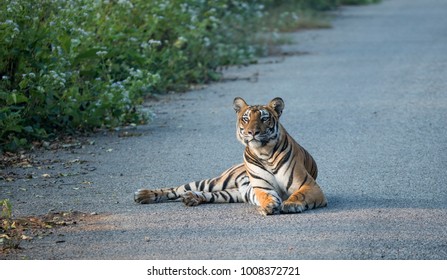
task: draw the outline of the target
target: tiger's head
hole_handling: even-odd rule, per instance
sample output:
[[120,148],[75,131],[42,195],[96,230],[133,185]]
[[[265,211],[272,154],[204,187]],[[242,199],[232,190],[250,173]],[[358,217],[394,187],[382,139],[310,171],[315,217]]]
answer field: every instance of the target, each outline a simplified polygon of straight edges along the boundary
[[237,114],[237,121],[236,134],[239,141],[251,148],[257,148],[265,146],[271,142],[275,142],[279,137],[279,119],[284,108],[284,101],[278,97],[270,101],[268,105],[256,105],[250,106],[241,97],[235,97],[233,104],[234,108]]

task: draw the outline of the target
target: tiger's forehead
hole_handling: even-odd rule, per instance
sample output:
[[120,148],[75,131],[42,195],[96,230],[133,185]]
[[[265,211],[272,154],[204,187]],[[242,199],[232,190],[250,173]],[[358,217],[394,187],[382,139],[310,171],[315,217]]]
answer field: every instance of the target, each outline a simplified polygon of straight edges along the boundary
[[258,112],[260,116],[259,117],[261,118],[265,117],[269,117],[270,116],[270,112],[264,107],[260,106],[252,106],[248,108],[246,108],[248,109],[244,112],[243,117],[251,118],[249,117],[253,114],[254,117]]

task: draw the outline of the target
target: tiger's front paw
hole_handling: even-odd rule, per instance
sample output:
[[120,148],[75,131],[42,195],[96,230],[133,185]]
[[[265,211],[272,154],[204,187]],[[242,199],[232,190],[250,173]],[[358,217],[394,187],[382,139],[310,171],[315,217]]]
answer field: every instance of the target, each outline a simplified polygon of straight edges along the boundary
[[258,208],[258,212],[262,215],[264,216],[278,214],[280,213],[280,205],[279,203],[275,201],[271,201],[271,202],[263,206],[259,206]]
[[160,195],[156,192],[158,191],[143,189],[138,189],[134,194],[134,201],[138,203],[143,204],[156,203],[159,196]]
[[258,207],[258,209],[257,209],[260,214],[264,216],[278,214],[280,213],[280,209],[278,208],[270,208]]
[[260,207],[258,207],[258,212],[263,215],[265,216],[269,215],[278,214],[280,213],[281,200],[278,196],[262,191],[255,191],[257,202],[254,204],[256,204]]
[[293,202],[288,201],[284,201],[281,206],[281,213],[300,213],[307,209],[306,208],[305,204],[302,202],[295,201]]
[[204,193],[200,191],[188,191],[181,195],[183,203],[187,206],[196,206],[198,205],[206,202],[206,198],[204,197]]

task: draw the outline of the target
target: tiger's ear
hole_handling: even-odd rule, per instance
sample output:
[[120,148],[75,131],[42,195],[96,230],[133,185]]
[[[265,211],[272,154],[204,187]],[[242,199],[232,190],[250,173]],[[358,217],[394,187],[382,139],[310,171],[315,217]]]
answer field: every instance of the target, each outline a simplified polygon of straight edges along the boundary
[[279,97],[277,97],[270,101],[271,102],[267,105],[271,108],[277,113],[278,117],[280,117],[285,106],[283,99]]
[[236,97],[233,102],[233,107],[237,114],[238,113],[241,111],[242,107],[243,108],[247,106],[248,106],[244,99],[243,99],[240,97]]

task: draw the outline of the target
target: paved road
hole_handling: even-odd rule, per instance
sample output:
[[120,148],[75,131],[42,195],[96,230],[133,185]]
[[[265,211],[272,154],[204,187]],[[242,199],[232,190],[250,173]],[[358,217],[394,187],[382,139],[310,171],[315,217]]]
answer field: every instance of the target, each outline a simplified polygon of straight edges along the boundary
[[[38,154],[44,169],[29,169],[38,179],[1,182],[0,195],[11,199],[17,215],[42,214],[50,210],[74,210],[99,213],[72,227],[65,227],[46,237],[23,243],[24,248],[13,258],[74,259],[447,259],[447,10],[447,2],[442,0],[385,0],[379,5],[344,8],[331,29],[292,34],[297,44],[285,47],[290,52],[304,52],[309,54],[289,57],[278,63],[269,63],[273,58],[254,66],[232,70],[231,75],[248,76],[258,74],[258,81],[242,80],[212,85],[202,90],[165,98],[152,107],[158,117],[152,124],[130,132],[142,134],[134,137],[118,137],[118,133],[92,137],[96,144],[79,149]],[[136,188],[172,186],[198,179],[215,176],[231,165],[242,161],[242,145],[235,140],[232,99],[240,95],[250,103],[265,103],[278,95],[287,102],[282,121],[287,130],[312,153],[319,165],[319,182],[327,195],[329,207],[300,214],[261,217],[250,204],[212,204],[189,209],[178,203],[151,205],[135,205],[131,199]],[[56,176],[65,172],[72,176]],[[41,178],[46,172],[51,178]]]

